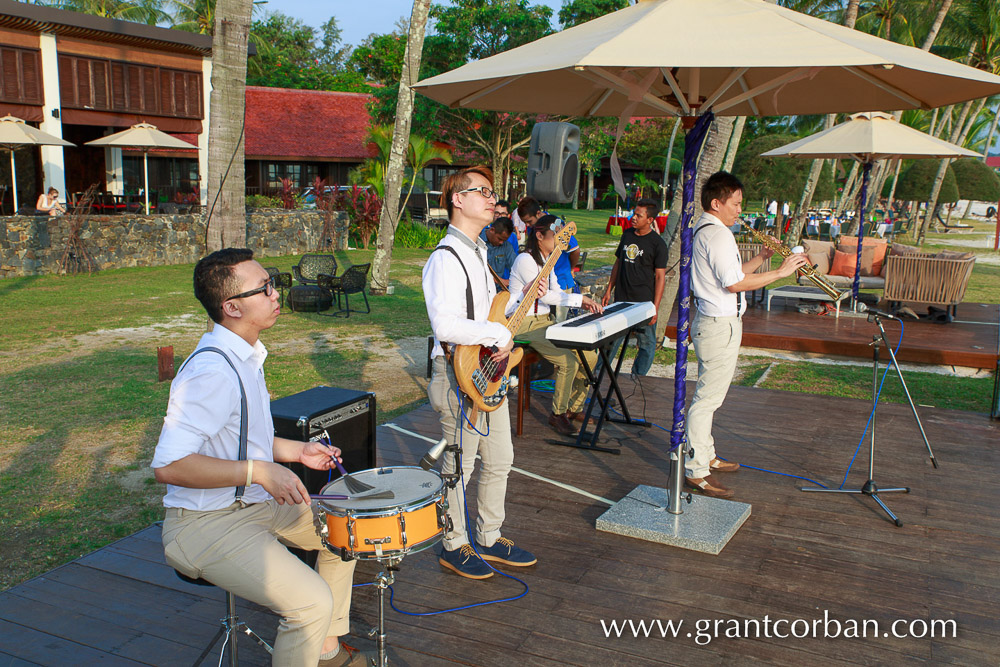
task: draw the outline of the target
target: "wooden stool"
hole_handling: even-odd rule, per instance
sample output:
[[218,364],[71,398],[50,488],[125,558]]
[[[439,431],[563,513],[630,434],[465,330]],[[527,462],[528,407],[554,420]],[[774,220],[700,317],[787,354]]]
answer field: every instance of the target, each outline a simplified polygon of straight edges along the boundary
[[526,406],[530,409],[531,375],[531,366],[541,360],[541,356],[536,351],[522,344],[522,348],[524,352],[521,360],[518,365],[518,387],[516,433],[517,436],[521,436],[523,431],[523,414]]

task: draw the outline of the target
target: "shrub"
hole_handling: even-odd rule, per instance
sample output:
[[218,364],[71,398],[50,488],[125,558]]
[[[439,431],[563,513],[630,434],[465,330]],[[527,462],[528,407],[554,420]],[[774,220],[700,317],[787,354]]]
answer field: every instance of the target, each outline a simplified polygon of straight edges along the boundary
[[417,223],[403,222],[398,225],[395,235],[394,247],[413,248],[432,248],[443,238],[447,231],[447,227],[439,228],[429,228]]
[[245,204],[247,208],[282,208],[282,203],[280,199],[276,197],[272,197],[264,195],[248,195]]

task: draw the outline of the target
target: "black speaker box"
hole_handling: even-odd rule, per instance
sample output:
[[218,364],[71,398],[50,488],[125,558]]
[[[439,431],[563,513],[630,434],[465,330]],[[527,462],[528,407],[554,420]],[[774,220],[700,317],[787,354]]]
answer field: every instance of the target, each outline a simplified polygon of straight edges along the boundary
[[[374,393],[327,387],[316,387],[271,402],[271,412],[276,436],[300,441],[317,440],[328,433],[331,444],[341,450],[344,467],[349,473],[376,467],[376,398]],[[301,478],[310,494],[319,494],[331,476],[329,472],[310,469],[299,463],[288,463],[287,466]],[[332,476],[335,480],[340,474],[334,470]]]
[[572,201],[578,184],[580,168],[578,154],[581,138],[580,128],[573,124],[562,122],[540,122],[533,127],[529,151],[526,182],[527,194],[539,200],[556,203],[567,203]]

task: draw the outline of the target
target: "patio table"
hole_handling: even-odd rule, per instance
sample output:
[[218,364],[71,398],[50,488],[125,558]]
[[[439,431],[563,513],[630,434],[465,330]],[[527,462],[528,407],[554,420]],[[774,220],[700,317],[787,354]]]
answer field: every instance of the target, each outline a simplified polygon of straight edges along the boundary
[[[808,300],[827,301],[831,301],[830,296],[818,288],[808,286],[792,285],[787,285],[775,288],[767,289],[766,302],[766,309],[769,313],[771,300],[775,296]],[[840,298],[834,301],[835,307],[835,319],[839,319],[840,307],[840,302],[851,292],[845,291]]]

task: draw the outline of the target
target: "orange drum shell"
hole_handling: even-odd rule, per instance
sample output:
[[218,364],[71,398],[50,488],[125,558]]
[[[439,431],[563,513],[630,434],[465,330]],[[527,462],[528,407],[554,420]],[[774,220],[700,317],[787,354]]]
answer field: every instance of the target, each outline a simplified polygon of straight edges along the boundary
[[[327,542],[334,547],[355,554],[376,554],[376,544],[366,543],[366,540],[383,540],[389,536],[389,541],[382,544],[382,552],[387,553],[408,551],[420,544],[433,538],[443,531],[438,518],[438,502],[432,502],[424,506],[410,511],[402,509],[389,516],[368,517],[361,514],[353,517],[354,547],[350,547],[350,537],[348,529],[349,517],[325,513],[328,530]],[[402,542],[402,535],[399,517],[402,513],[405,522],[406,546]]]

